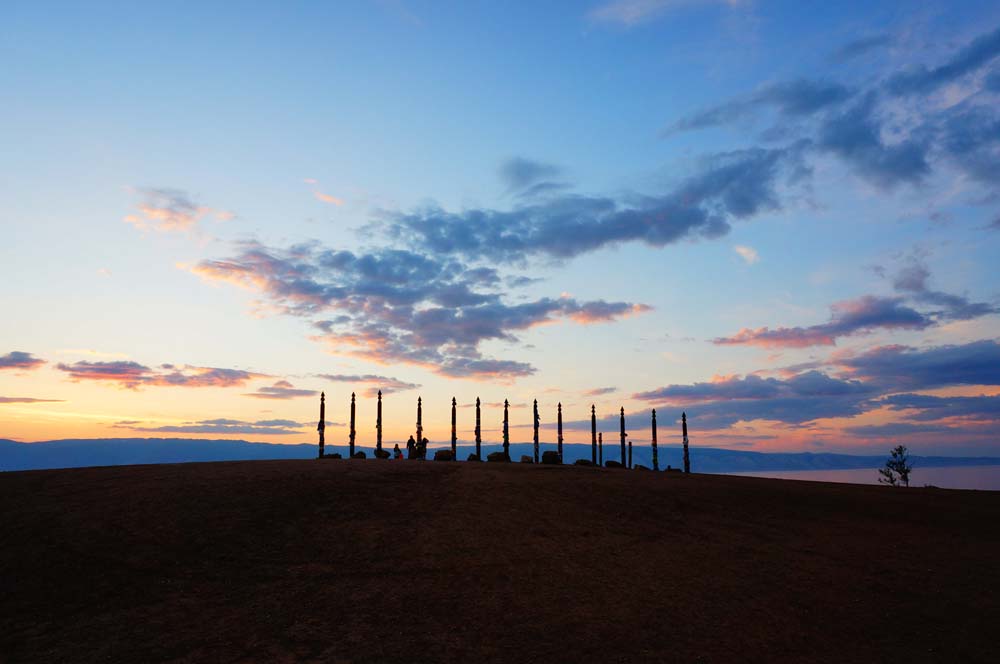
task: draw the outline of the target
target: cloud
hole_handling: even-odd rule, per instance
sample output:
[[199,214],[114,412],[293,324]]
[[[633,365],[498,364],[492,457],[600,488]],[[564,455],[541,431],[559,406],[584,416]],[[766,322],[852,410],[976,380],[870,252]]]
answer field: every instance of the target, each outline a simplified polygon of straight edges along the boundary
[[753,248],[748,246],[736,245],[733,250],[749,265],[752,265],[759,261],[759,253]]
[[585,391],[582,393],[584,397],[585,396],[593,397],[605,395],[617,392],[619,388],[613,387],[600,387]]
[[837,62],[845,62],[862,56],[876,50],[890,46],[893,42],[893,38],[887,34],[876,34],[864,37],[850,41],[839,48],[832,54],[831,59]]
[[870,332],[876,329],[923,329],[933,324],[932,319],[905,305],[900,297],[879,297],[867,295],[857,299],[831,304],[831,317],[828,323],[804,327],[780,327],[773,329],[766,327],[754,329],[744,328],[732,336],[713,339],[715,345],[749,345],[767,348],[800,348],[818,345],[835,345],[837,338]]
[[588,11],[588,18],[594,21],[608,23],[614,23],[630,27],[659,18],[673,10],[702,5],[721,5],[736,6],[743,3],[739,0],[611,0]]
[[946,397],[909,393],[890,395],[879,402],[893,411],[910,411],[908,418],[919,421],[932,421],[955,418],[978,421],[1000,421],[1000,395],[960,396],[950,396]]
[[41,403],[62,402],[65,400],[32,398],[26,397],[12,397],[0,396],[0,403]]
[[823,109],[838,105],[850,98],[853,93],[848,87],[835,82],[804,79],[795,79],[788,81],[768,84],[748,95],[702,109],[675,122],[665,131],[665,135],[731,124],[752,116],[761,108],[771,108],[781,115],[790,118],[811,115]]
[[317,395],[318,391],[295,388],[289,381],[281,380],[270,386],[259,387],[256,392],[244,394],[248,396],[262,399],[283,400]]
[[782,208],[776,188],[781,183],[793,183],[801,177],[801,147],[794,145],[779,149],[753,148],[709,155],[702,160],[697,171],[665,194],[653,196],[639,195],[617,198],[561,194],[519,205],[510,210],[472,209],[452,213],[433,205],[410,213],[385,211],[376,227],[418,249],[438,256],[457,256],[469,261],[486,261],[498,264],[520,264],[535,256],[563,259],[626,242],[640,242],[657,248],[684,240],[721,237],[729,231],[731,222]]
[[550,191],[563,188],[564,184],[551,180],[562,174],[562,170],[557,166],[520,157],[516,157],[507,160],[500,165],[499,174],[507,189],[508,193],[521,194],[528,192],[539,193],[543,191]]
[[315,191],[314,194],[315,198],[323,202],[339,206],[343,205],[344,201],[341,199],[334,196],[317,191]]
[[925,94],[970,73],[977,70],[1000,55],[1000,28],[974,39],[943,64],[932,68],[921,65],[915,66],[896,74],[889,78],[886,84],[887,90],[896,95]]
[[31,352],[16,351],[12,351],[4,355],[0,356],[0,370],[31,370],[36,369],[45,364],[46,361],[36,357]]
[[225,260],[203,261],[191,270],[203,278],[234,283],[265,295],[282,314],[317,317],[312,323],[320,332],[314,338],[327,344],[333,351],[381,363],[402,362],[422,366],[444,376],[506,379],[531,373],[534,369],[526,363],[482,357],[478,346],[492,340],[515,342],[517,331],[561,320],[589,323],[610,321],[647,311],[649,306],[627,302],[579,301],[573,298],[546,298],[514,304],[507,303],[495,288],[499,279],[494,269],[471,268],[455,259],[397,249],[381,249],[362,254],[328,249],[315,242],[283,249],[271,248],[255,243],[243,243],[239,255]]
[[891,388],[897,391],[904,390],[927,389],[957,385],[1000,385],[1000,344],[992,340],[984,340],[961,345],[947,345],[922,349],[908,346],[895,345],[878,347],[857,355],[837,358],[837,363],[853,377]]
[[179,368],[171,364],[162,364],[157,370],[133,361],[79,361],[74,363],[59,363],[56,368],[68,374],[73,382],[86,381],[113,383],[132,389],[145,386],[204,387],[228,387],[241,386],[254,379],[268,376],[241,370],[209,367],[186,366]]
[[1000,307],[983,302],[972,302],[966,297],[929,289],[930,270],[918,256],[914,256],[898,271],[893,280],[893,286],[898,292],[905,293],[916,302],[940,308],[928,314],[938,320],[968,320],[1000,312]]
[[221,418],[188,422],[180,425],[140,426],[136,421],[122,421],[112,426],[131,430],[150,433],[216,434],[235,435],[261,434],[266,435],[301,435],[303,426],[297,422],[283,419],[261,420],[254,422],[232,419]]
[[143,230],[152,229],[163,232],[176,231],[191,231],[201,218],[211,211],[211,208],[198,205],[185,191],[169,188],[139,188],[135,190],[142,198],[137,207],[139,214],[131,214],[125,217],[126,221]]
[[333,382],[341,382],[367,384],[362,394],[367,397],[375,397],[380,390],[384,395],[421,388],[420,384],[411,383],[390,377],[372,374],[316,374],[316,377]]

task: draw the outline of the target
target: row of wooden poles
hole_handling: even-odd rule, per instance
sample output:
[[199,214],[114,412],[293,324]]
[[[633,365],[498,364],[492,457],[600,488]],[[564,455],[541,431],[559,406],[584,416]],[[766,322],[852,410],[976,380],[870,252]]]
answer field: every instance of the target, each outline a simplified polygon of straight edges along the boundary
[[[603,465],[603,433],[597,433],[596,407],[591,405],[592,463]],[[627,442],[624,407],[620,411],[620,431],[621,465],[631,467],[631,441]],[[376,434],[376,457],[384,457],[382,442],[382,394],[379,389],[377,397]],[[350,409],[349,456],[354,457],[357,434],[356,427],[356,395],[352,392]],[[659,470],[656,409],[652,409],[651,422],[651,442],[653,470]],[[476,398],[475,454],[477,459],[482,459],[481,410],[480,398]],[[318,427],[319,441],[319,457],[324,457],[325,437],[325,391],[321,394],[320,415]],[[457,460],[457,400],[453,397],[451,407],[451,444],[452,458]],[[539,430],[540,422],[537,398],[533,408],[533,423],[534,463],[539,463]],[[505,398],[503,424],[503,452],[508,462],[510,441],[509,424],[509,402]],[[683,470],[690,473],[686,413],[682,413]],[[563,429],[562,406],[560,401],[557,411],[557,448],[560,463],[563,457]],[[416,439],[419,444],[423,437],[422,412],[422,400],[419,396],[417,402]],[[628,449],[628,462],[626,465],[626,445]]]

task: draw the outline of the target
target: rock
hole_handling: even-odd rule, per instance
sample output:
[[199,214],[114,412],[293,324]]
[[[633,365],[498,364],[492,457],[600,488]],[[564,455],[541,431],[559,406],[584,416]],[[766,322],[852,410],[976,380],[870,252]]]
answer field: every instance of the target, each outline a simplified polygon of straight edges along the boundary
[[474,453],[470,453],[466,461],[477,462],[481,461],[480,457],[476,454]]
[[640,464],[636,464],[633,468],[635,470],[649,471],[651,469],[648,467]]
[[357,459],[366,459],[367,457],[365,452],[363,451],[358,451],[350,458]]
[[509,460],[505,454],[501,450],[496,452],[492,452],[487,455],[487,462],[508,462]]
[[341,454],[339,453],[326,453],[320,458],[327,459],[341,459],[343,458]]
[[454,461],[455,459],[454,455],[450,449],[440,449],[435,451],[433,459],[435,461]]
[[556,465],[560,465],[562,462],[558,452],[550,450],[542,453],[541,463],[546,464]]
[[391,455],[388,450],[383,449],[381,450],[375,450],[374,457],[381,459],[389,459]]
[[584,466],[591,466],[596,465],[589,459],[582,458],[576,460],[573,465]]
[[608,468],[622,468],[624,467],[620,462],[611,460],[609,460],[605,462],[605,466]]
[[534,462],[532,456],[528,455],[522,455],[520,459],[520,463],[526,463],[530,464]]

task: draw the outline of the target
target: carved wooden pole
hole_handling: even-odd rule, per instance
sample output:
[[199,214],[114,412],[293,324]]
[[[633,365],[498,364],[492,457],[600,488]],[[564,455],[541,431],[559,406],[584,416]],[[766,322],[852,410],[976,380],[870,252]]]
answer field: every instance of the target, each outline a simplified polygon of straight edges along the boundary
[[377,420],[376,424],[377,434],[377,449],[381,451],[382,445],[382,394],[380,389],[377,396]]
[[557,424],[558,429],[557,434],[558,455],[561,464],[563,461],[563,429],[562,412],[561,401],[558,405]]
[[592,463],[598,463],[598,435],[596,427],[596,414],[595,407],[592,403],[591,415],[592,433]]
[[535,399],[533,409],[533,421],[534,435],[533,439],[534,443],[534,463],[539,464],[539,419],[537,399]]
[[452,459],[457,461],[457,442],[456,419],[456,412],[457,404],[456,399],[454,396],[452,401],[451,422],[451,446],[453,455]]
[[422,415],[422,402],[421,397],[418,397],[416,426],[416,431],[417,445],[419,450],[422,443],[423,438]]
[[624,467],[626,459],[626,439],[625,424],[624,407],[621,408],[620,423],[620,431],[621,463]]
[[356,436],[356,395],[352,392],[350,412],[349,450],[349,457],[353,457],[355,452]]
[[633,457],[632,442],[630,438],[628,441],[628,467],[629,469],[633,468]]
[[510,462],[509,447],[509,417],[508,413],[509,403],[505,398],[504,407],[503,434],[503,449],[506,461]]
[[325,392],[321,392],[320,419],[317,428],[318,432],[319,444],[318,458],[322,458],[324,455],[325,439]]
[[651,426],[652,434],[652,461],[653,471],[659,471],[658,456],[657,431],[656,412],[654,408],[652,411],[652,422]]
[[598,461],[599,465],[603,466],[603,431],[598,434],[598,452],[599,456]]
[[476,452],[476,456],[478,460],[482,461],[481,452],[481,419],[480,400],[477,396],[476,403],[476,423],[475,430]]
[[683,464],[685,473],[690,473],[690,464],[688,446],[688,434],[686,418],[686,413],[682,413],[682,432],[683,454]]

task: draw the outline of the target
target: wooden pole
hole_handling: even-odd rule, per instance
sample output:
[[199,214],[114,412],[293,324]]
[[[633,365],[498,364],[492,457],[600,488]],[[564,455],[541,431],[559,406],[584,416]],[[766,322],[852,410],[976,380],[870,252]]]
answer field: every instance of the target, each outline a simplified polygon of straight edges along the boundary
[[505,398],[504,407],[503,434],[503,450],[507,461],[510,462],[509,447],[509,416],[508,412],[509,406],[509,402]]
[[325,392],[321,392],[320,418],[317,429],[318,431],[318,443],[319,445],[318,458],[322,458],[324,455],[325,439]]
[[480,400],[477,396],[476,403],[476,424],[475,429],[476,451],[477,460],[482,460],[481,453],[481,421]]
[[596,412],[595,407],[592,403],[591,415],[592,433],[592,463],[598,464],[598,435],[596,425]]
[[539,419],[537,399],[535,399],[533,409],[533,424],[534,434],[533,439],[534,443],[534,447],[533,451],[534,455],[534,463],[539,464]]
[[352,392],[351,400],[350,415],[349,449],[349,457],[353,457],[355,452],[356,436],[356,395]]
[[686,418],[686,413],[682,413],[682,432],[683,454],[683,464],[685,473],[690,473],[690,463],[688,445],[688,432]]
[[452,401],[451,422],[451,446],[453,455],[452,459],[457,461],[457,441],[456,418],[456,412],[457,404],[456,399],[454,396]]
[[621,408],[620,423],[620,442],[621,462],[624,467],[626,458],[626,437],[625,426],[624,407]]
[[654,408],[652,411],[652,422],[651,426],[652,432],[652,461],[653,471],[659,471],[658,456],[657,431],[656,412]]
[[382,445],[382,394],[380,389],[377,396],[377,420],[376,424],[377,434],[377,449],[381,451]]
[[599,461],[598,460],[599,465],[603,466],[603,431],[598,434],[598,444],[597,442],[598,447]]
[[633,468],[633,457],[632,442],[630,438],[628,441],[628,467],[629,469]]
[[561,401],[558,405],[557,424],[558,429],[557,434],[558,455],[561,464],[563,461],[563,429],[562,410]]
[[422,415],[422,402],[421,397],[418,397],[417,412],[416,427],[417,449],[420,450],[421,448],[423,438]]

